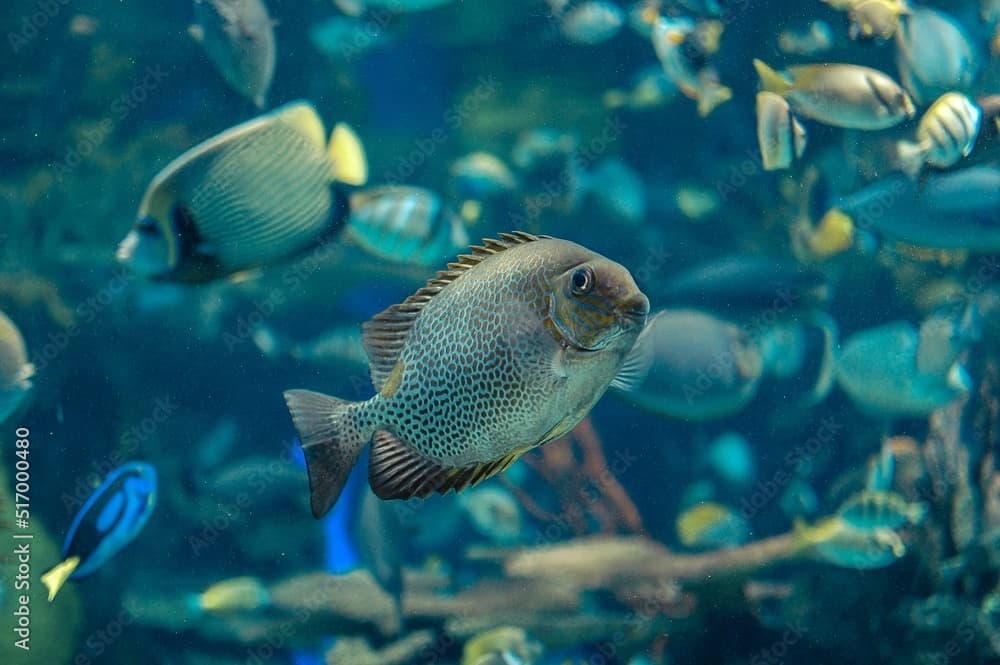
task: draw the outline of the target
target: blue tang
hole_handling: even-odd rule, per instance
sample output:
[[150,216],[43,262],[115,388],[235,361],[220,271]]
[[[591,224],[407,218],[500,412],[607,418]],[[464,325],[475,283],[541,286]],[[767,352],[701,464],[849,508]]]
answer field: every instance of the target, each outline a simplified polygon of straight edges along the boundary
[[113,470],[83,505],[71,525],[62,549],[63,560],[40,578],[49,590],[48,598],[51,603],[67,579],[81,579],[95,572],[133,540],[145,526],[155,506],[157,490],[157,473],[152,465],[142,462],[130,462]]

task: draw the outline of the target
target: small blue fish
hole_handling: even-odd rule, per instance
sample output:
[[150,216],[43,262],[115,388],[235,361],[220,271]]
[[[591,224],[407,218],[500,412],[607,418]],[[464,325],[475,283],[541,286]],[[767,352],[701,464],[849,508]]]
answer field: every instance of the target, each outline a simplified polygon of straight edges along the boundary
[[144,527],[155,507],[157,490],[157,475],[153,466],[142,462],[130,462],[112,471],[81,508],[72,523],[63,546],[61,562],[40,577],[49,590],[48,599],[52,601],[67,579],[81,579],[95,572],[133,540]]

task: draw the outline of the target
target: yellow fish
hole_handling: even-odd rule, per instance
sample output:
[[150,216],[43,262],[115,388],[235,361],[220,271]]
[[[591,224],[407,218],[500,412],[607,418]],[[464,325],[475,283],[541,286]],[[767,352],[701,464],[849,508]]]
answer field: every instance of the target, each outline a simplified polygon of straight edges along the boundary
[[196,597],[195,604],[202,611],[212,613],[222,613],[238,611],[255,611],[270,605],[270,594],[261,582],[255,577],[244,576],[221,581],[212,585]]

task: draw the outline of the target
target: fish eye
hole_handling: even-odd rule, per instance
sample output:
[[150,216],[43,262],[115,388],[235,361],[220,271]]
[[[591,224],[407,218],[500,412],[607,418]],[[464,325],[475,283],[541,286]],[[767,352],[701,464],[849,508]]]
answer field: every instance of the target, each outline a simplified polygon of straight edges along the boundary
[[588,266],[583,266],[575,270],[572,274],[571,279],[572,289],[574,294],[581,295],[588,293],[593,287],[594,277],[592,269]]

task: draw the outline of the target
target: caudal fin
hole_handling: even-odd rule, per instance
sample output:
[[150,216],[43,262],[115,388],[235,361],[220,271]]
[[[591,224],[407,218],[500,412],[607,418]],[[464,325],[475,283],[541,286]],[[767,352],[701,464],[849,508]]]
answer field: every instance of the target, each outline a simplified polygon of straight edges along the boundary
[[48,590],[48,601],[52,602],[59,591],[80,564],[80,557],[74,556],[63,561],[41,576],[41,580]]
[[782,95],[787,92],[792,85],[788,78],[775,70],[759,59],[754,59],[753,64],[760,80],[762,90]]
[[353,421],[351,410],[355,403],[306,390],[291,390],[284,392],[284,396],[304,451],[310,486],[311,509],[315,518],[320,518],[330,510],[340,496],[350,474],[370,436],[365,438]]

